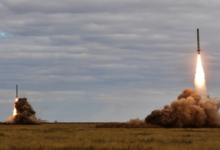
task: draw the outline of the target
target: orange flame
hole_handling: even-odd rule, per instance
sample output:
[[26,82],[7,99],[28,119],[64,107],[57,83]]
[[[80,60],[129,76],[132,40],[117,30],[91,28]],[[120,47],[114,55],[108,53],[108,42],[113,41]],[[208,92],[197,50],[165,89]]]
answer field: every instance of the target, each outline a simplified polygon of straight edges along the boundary
[[[15,106],[14,104],[13,116],[17,115],[17,111],[15,107]],[[18,98],[16,98],[15,101],[16,103],[18,100]]]

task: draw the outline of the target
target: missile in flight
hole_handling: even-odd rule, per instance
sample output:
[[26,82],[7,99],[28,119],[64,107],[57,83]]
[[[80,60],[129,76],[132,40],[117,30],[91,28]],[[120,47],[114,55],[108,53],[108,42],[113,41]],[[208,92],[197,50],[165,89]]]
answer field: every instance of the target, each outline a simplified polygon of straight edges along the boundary
[[201,50],[200,50],[199,37],[199,29],[197,29],[197,43],[198,49],[197,50],[199,55]]
[[16,85],[16,98],[18,98],[18,85]]

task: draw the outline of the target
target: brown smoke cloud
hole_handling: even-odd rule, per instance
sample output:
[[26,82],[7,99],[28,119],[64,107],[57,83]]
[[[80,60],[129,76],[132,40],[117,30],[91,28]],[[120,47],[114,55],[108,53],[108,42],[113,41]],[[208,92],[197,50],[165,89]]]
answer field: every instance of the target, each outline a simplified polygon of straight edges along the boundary
[[145,121],[143,120],[141,120],[138,118],[134,119],[130,119],[130,121],[125,122],[128,124],[138,125],[145,124]]
[[5,123],[14,124],[38,124],[40,121],[40,119],[38,119],[35,117],[35,113],[36,113],[33,109],[31,105],[28,103],[26,98],[19,98],[18,101],[15,102],[15,107],[17,111],[17,114],[14,116],[10,116],[5,122]]
[[216,98],[212,99],[208,96],[205,97],[198,94],[194,91],[189,89],[186,89],[178,96],[178,100],[173,101],[170,106],[165,104],[164,109],[160,110],[156,110],[152,111],[152,113],[145,118],[145,122],[148,123],[154,124],[166,127],[176,127],[180,128],[189,127],[220,127],[220,115],[218,111],[220,107],[220,99]]

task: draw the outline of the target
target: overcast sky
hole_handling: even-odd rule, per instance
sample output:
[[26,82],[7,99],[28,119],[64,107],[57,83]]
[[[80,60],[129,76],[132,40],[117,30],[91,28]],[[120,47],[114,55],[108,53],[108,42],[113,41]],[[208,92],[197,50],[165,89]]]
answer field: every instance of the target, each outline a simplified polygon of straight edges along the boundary
[[219,15],[220,1],[194,0],[177,1],[173,0],[49,0],[28,1],[24,0],[0,0],[0,117],[0,121],[3,121],[12,114],[15,96],[15,88],[17,83],[19,88],[19,97],[26,97],[36,112],[36,117],[50,121],[98,121],[102,122],[113,121],[127,121],[133,118],[144,119],[153,109],[161,109],[166,104],[170,104],[186,88],[194,89],[194,79],[197,53],[196,28],[200,29],[201,56],[206,76],[208,91],[211,97],[218,97],[220,89],[220,59],[220,22]]

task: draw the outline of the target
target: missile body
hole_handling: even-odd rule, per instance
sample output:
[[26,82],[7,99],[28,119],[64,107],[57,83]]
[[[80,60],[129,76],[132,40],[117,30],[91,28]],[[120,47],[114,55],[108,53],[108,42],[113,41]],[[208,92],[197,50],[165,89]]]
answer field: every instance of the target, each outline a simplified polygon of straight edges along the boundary
[[18,98],[18,85],[16,85],[16,98]]
[[199,29],[197,29],[197,43],[198,49],[197,50],[199,55],[201,50],[200,50],[199,37]]

